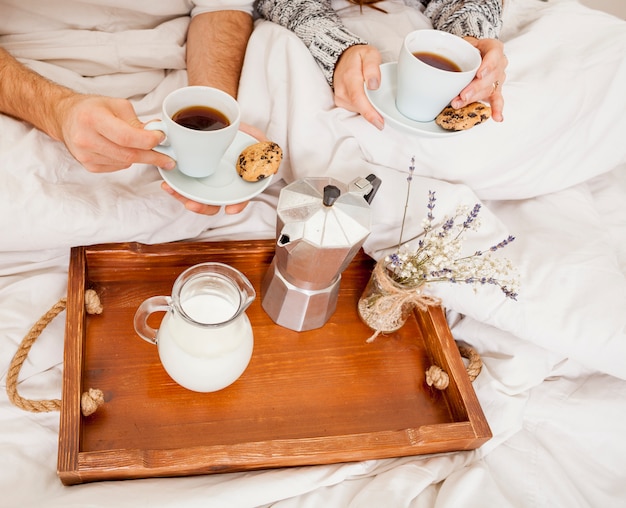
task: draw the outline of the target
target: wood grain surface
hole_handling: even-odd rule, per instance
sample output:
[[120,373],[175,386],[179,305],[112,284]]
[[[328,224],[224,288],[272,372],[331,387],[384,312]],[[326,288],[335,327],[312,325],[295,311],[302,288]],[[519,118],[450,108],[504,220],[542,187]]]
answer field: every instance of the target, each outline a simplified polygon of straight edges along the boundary
[[[149,246],[141,244],[113,244],[73,248],[70,263],[58,469],[60,480],[67,485],[102,480],[191,475],[384,458],[476,448],[492,436],[440,307],[417,314],[399,331],[366,344],[372,332],[358,317],[357,302],[373,268],[373,261],[361,252],[343,274],[336,312],[323,328],[299,333],[274,324],[261,307],[260,282],[274,254],[274,241],[177,243]],[[148,296],[169,295],[175,278],[188,266],[207,261],[226,262],[244,273],[256,288],[257,298],[247,311],[253,327],[255,345],[252,359],[246,371],[234,384],[218,392],[202,394],[186,390],[171,380],[160,364],[156,347],[140,339],[133,330],[135,308]],[[80,414],[80,394],[91,387],[104,391],[105,404],[87,418]],[[434,362],[450,374],[451,385],[442,392],[426,385],[424,372]],[[84,290],[93,289],[99,294],[104,310],[101,315],[86,315],[84,308]]]

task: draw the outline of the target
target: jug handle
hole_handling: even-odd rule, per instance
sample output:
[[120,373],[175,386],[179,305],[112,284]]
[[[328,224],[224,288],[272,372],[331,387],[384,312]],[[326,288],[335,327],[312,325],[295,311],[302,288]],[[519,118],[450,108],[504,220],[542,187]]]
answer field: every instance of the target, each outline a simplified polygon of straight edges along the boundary
[[143,301],[138,308],[134,317],[134,327],[137,334],[144,340],[155,345],[157,344],[157,335],[158,329],[155,329],[148,325],[147,320],[152,313],[161,311],[168,312],[171,308],[171,298],[164,296],[154,296]]
[[241,314],[247,310],[247,309],[256,298],[256,292],[254,288],[250,282],[246,278],[243,282],[245,298],[242,299],[241,307],[238,313]]

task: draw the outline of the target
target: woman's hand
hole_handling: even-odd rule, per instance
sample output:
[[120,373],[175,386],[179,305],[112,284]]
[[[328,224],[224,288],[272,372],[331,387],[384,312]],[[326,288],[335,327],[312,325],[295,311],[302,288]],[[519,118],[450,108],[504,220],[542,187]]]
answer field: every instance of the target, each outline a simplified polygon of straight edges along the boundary
[[505,71],[509,61],[504,53],[504,44],[497,39],[477,39],[473,37],[463,37],[479,50],[482,58],[482,62],[472,82],[461,91],[459,95],[451,103],[452,107],[457,109],[476,101],[487,101],[491,107],[493,120],[500,123],[503,119],[503,111],[504,101],[502,93],[502,87],[506,77]]
[[381,57],[379,52],[375,47],[368,45],[355,45],[346,49],[341,56],[336,65],[333,79],[335,104],[348,110],[362,115],[366,120],[379,129],[385,127],[383,118],[370,103],[364,89],[364,82],[369,90],[376,90],[380,86],[381,76],[380,69]]

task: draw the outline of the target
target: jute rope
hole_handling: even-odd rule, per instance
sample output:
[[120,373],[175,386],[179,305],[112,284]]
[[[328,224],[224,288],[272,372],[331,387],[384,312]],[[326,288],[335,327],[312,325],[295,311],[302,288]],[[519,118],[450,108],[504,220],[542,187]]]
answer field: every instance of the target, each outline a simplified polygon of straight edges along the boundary
[[400,328],[404,323],[406,319],[404,315],[407,309],[411,310],[416,308],[424,312],[430,306],[441,304],[441,299],[420,292],[415,289],[407,289],[395,283],[386,273],[387,268],[383,259],[376,263],[373,272],[373,276],[380,288],[380,295],[372,302],[360,302],[359,312],[366,323],[376,332],[366,340],[372,343],[380,333],[391,332]]
[[[380,333],[392,333],[403,326],[408,315],[416,308],[422,311],[426,311],[428,307],[442,304],[440,299],[420,292],[419,288],[406,288],[394,282],[387,274],[386,264],[384,260],[379,260],[374,267],[372,275],[364,294],[360,299],[358,305],[359,314],[363,320],[375,333],[366,340],[372,343]],[[467,359],[469,363],[466,367],[471,383],[478,376],[482,368],[482,360],[476,351],[469,346],[457,343],[461,356]],[[437,365],[431,365],[426,372],[426,381],[428,385],[440,390],[446,389],[449,384],[449,375]],[[374,290],[367,294],[371,287]]]
[[[19,373],[35,341],[50,322],[66,308],[66,298],[62,298],[55,304],[39,319],[22,340],[11,362],[7,375],[7,381],[6,390],[10,401],[19,408],[32,412],[43,412],[60,411],[61,405],[61,399],[43,400],[32,400],[26,399],[19,395],[17,388]],[[104,402],[104,396],[102,391],[91,388],[81,395],[81,410],[84,416],[88,416],[96,411]],[[85,295],[85,303],[87,314],[101,314],[103,309],[97,294],[94,290],[86,290]]]
[[[473,382],[480,373],[482,368],[482,361],[479,354],[471,347],[467,345],[457,343],[457,346],[462,357],[467,359],[468,361],[466,368],[470,381]],[[447,388],[449,384],[449,375],[437,365],[432,365],[426,371],[426,381],[428,385],[440,390],[443,390]]]
[[[416,308],[422,311],[426,311],[428,307],[442,304],[440,299],[420,292],[419,288],[406,288],[394,282],[388,275],[385,260],[381,259],[375,265],[366,293],[370,287],[374,287],[374,291],[361,297],[358,304],[359,313],[364,322],[375,331],[366,341],[373,342],[380,333],[392,333],[403,326],[409,313]],[[469,346],[457,343],[461,356],[469,360],[466,369],[471,382],[478,376],[482,368],[482,360],[476,351]],[[426,380],[427,384],[441,390],[447,389],[449,383],[449,375],[437,365],[432,365],[426,372]]]

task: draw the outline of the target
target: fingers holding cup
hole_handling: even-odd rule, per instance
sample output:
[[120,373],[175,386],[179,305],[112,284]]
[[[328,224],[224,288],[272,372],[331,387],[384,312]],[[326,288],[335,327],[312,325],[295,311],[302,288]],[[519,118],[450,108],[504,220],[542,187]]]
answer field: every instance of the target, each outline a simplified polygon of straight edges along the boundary
[[400,50],[397,67],[397,86],[396,107],[406,117],[419,122],[430,122],[473,80],[481,64],[481,55],[478,49],[462,38],[439,30],[423,29],[408,33]]

